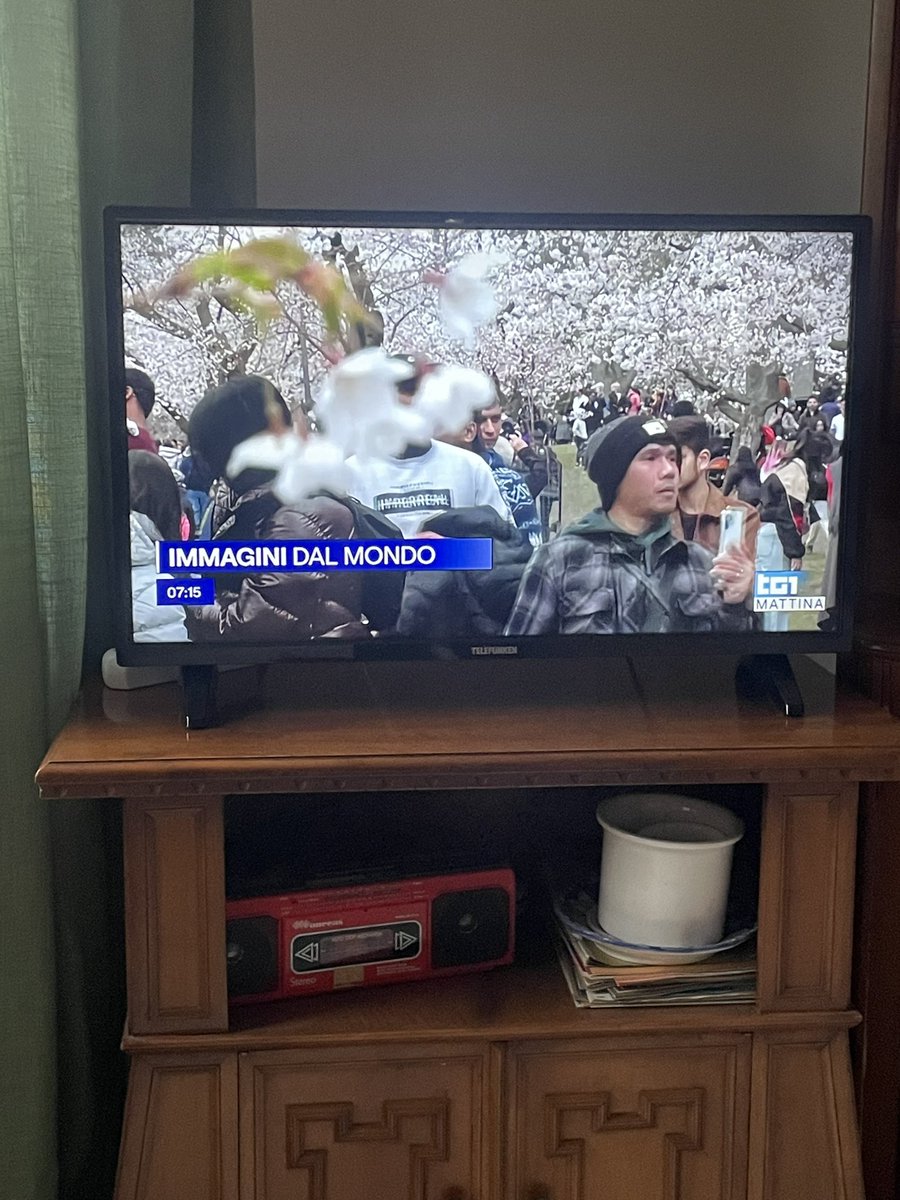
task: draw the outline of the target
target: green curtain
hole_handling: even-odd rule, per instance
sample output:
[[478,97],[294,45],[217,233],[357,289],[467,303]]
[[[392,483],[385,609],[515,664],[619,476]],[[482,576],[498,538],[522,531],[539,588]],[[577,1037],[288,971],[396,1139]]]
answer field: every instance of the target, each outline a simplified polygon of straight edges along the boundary
[[49,738],[60,725],[80,680],[84,619],[86,523],[85,412],[77,136],[75,25],[72,0],[0,0],[0,553],[2,557],[0,689],[0,856],[0,938],[0,1033],[4,1080],[0,1101],[0,1193],[11,1200],[48,1200],[56,1195],[57,1161],[55,971],[49,812],[37,799],[31,778]]
[[124,1016],[119,813],[115,802],[41,802],[31,780],[40,758],[63,721],[84,670],[96,675],[101,653],[111,642],[107,584],[107,387],[101,227],[105,204],[188,205],[193,195],[232,206],[254,203],[253,88],[250,0],[16,0],[0,0],[0,565],[0,960],[0,1200],[107,1200],[111,1196],[127,1065],[118,1048]]

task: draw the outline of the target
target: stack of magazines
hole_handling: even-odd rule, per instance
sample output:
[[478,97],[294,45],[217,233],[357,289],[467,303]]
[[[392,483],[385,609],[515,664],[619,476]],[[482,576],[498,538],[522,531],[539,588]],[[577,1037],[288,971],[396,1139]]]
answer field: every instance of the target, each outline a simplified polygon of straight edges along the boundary
[[553,930],[559,960],[573,1000],[577,1007],[595,1007],[746,1003],[754,1001],[756,987],[756,962],[752,928],[737,930],[712,947],[671,948],[640,946],[613,938],[596,925],[596,899],[584,891],[553,895]]

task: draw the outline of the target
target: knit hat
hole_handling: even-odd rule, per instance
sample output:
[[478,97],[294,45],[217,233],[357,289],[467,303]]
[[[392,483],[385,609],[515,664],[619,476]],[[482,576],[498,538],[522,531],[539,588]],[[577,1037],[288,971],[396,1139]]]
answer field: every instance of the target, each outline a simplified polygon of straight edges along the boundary
[[268,428],[271,401],[282,412],[285,428],[291,425],[290,412],[277,389],[265,379],[253,375],[235,378],[207,392],[194,408],[189,418],[188,439],[192,451],[218,479],[222,477],[235,446]]
[[146,419],[154,407],[156,395],[154,382],[147,373],[137,368],[126,368],[125,373],[125,381],[126,389],[130,387],[134,393],[143,413]]
[[598,487],[603,509],[607,511],[612,507],[623,478],[636,455],[649,444],[675,446],[680,464],[680,450],[676,439],[660,418],[640,416],[627,416],[601,427],[589,438],[585,448],[585,457],[588,476]]

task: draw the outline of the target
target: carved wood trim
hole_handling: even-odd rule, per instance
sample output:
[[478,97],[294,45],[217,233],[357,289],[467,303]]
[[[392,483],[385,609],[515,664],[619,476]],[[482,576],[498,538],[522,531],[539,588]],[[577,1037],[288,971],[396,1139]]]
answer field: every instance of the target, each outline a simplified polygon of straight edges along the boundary
[[[408,1154],[405,1186],[402,1179],[403,1159],[397,1168],[360,1181],[359,1195],[390,1196],[390,1200],[438,1200],[469,1200],[491,1196],[489,1181],[493,1164],[485,1160],[485,1143],[491,1144],[487,1046],[461,1040],[433,1040],[424,1047],[396,1041],[389,1046],[312,1048],[251,1053],[240,1057],[241,1133],[241,1195],[264,1197],[273,1186],[280,1195],[335,1196],[335,1174],[346,1181],[348,1171],[367,1161],[364,1146],[394,1145],[388,1156]],[[317,1121],[320,1125],[316,1140],[310,1129]],[[341,1158],[340,1146],[353,1147]],[[368,1120],[355,1119],[363,1109]],[[351,1193],[345,1181],[341,1196]],[[418,1129],[410,1128],[410,1121],[420,1121]]]
[[408,1121],[425,1119],[429,1129],[428,1141],[409,1143],[409,1200],[426,1200],[428,1192],[428,1163],[448,1160],[450,1107],[447,1098],[434,1097],[422,1099],[384,1100],[381,1122],[355,1122],[353,1116],[355,1105],[351,1102],[312,1104],[292,1104],[286,1107],[286,1167],[308,1173],[309,1200],[327,1200],[327,1150],[307,1149],[305,1138],[305,1125],[316,1122],[331,1122],[334,1144],[383,1142],[399,1144],[403,1139],[402,1125]]
[[237,1067],[235,1055],[211,1055],[138,1057],[131,1067],[115,1200],[206,1200],[238,1200],[238,1162]]
[[831,1038],[801,1033],[754,1036],[751,1094],[749,1200],[864,1200],[847,1035],[838,1034]]
[[[632,1195],[639,1174],[643,1195],[683,1200],[687,1190],[722,1200],[745,1200],[751,1038],[699,1032],[689,1039],[645,1035],[639,1037],[593,1036],[543,1041],[512,1042],[507,1046],[509,1082],[506,1113],[508,1178],[503,1197],[532,1200],[599,1200],[606,1192]],[[605,1183],[600,1162],[612,1168],[612,1177]],[[603,1134],[625,1134],[632,1130],[634,1137],[599,1138]],[[686,1150],[698,1151],[688,1160],[681,1157]]]
[[488,1064],[485,1083],[484,1120],[484,1150],[486,1167],[484,1173],[487,1196],[499,1198],[506,1196],[508,1187],[506,1118],[510,1108],[509,1081],[507,1069],[506,1043],[492,1042],[489,1047]]
[[663,1186],[660,1194],[661,1200],[680,1200],[680,1161],[682,1153],[701,1148],[703,1143],[703,1110],[706,1094],[703,1088],[645,1090],[638,1093],[636,1111],[614,1110],[611,1092],[558,1094],[548,1095],[544,1102],[545,1127],[544,1132],[545,1156],[566,1159],[567,1193],[575,1200],[586,1200],[587,1194],[584,1189],[584,1139],[563,1137],[562,1120],[566,1113],[580,1111],[589,1113],[591,1132],[599,1134],[624,1131],[656,1129],[660,1109],[674,1107],[684,1110],[684,1130],[676,1133],[668,1132],[663,1135]]
[[[900,756],[895,748],[862,749],[857,756],[846,749],[817,749],[806,754],[766,747],[766,767],[741,766],[732,751],[673,751],[656,761],[648,754],[617,754],[616,763],[580,761],[578,751],[559,756],[559,761],[535,765],[510,766],[508,759],[479,769],[436,768],[414,758],[390,771],[343,762],[338,773],[333,765],[296,771],[287,766],[267,774],[249,775],[236,764],[233,771],[219,763],[215,777],[205,781],[197,777],[210,769],[208,763],[187,764],[183,772],[151,788],[144,779],[130,783],[121,776],[111,783],[109,774],[63,785],[42,782],[41,794],[44,799],[197,798],[233,794],[373,792],[403,790],[493,789],[671,784],[678,786],[729,783],[829,784],[838,780],[900,781]],[[813,760],[814,766],[798,765]]]
[[760,874],[758,996],[759,1011],[805,1011],[845,1009],[849,1003],[855,864],[857,786],[849,785],[833,790],[817,792],[770,787],[764,813]]
[[135,1034],[217,1032],[228,1029],[225,954],[225,901],[222,799],[218,797],[179,799],[127,800],[124,807],[125,894],[128,973],[129,1029]]
[[[516,967],[479,976],[476,997],[462,997],[460,984],[449,1006],[431,992],[418,1011],[415,1025],[408,1021],[399,996],[395,1014],[374,1030],[364,1009],[372,992],[359,988],[360,1005],[337,1010],[348,1016],[344,1025],[319,1011],[312,1023],[299,1007],[289,1016],[273,1015],[272,1025],[253,1024],[220,1034],[124,1036],[122,1047],[128,1053],[155,1053],[199,1050],[248,1052],[257,1055],[282,1052],[296,1054],[342,1046],[385,1049],[400,1039],[410,1046],[428,1047],[435,1039],[464,1038],[483,1043],[501,1039],[587,1037],[586,1047],[605,1048],[613,1038],[654,1036],[699,1038],[713,1028],[719,1036],[801,1028],[845,1030],[860,1024],[858,1012],[758,1012],[753,1005],[677,1006],[648,1010],[612,1009],[603,1012],[603,1021],[587,1029],[583,1011],[575,1008],[567,992],[560,993],[559,969],[554,963],[533,969]],[[535,1001],[523,1005],[523,989],[530,989]],[[232,1024],[241,1018],[237,1009]],[[471,985],[470,976],[459,976]]]

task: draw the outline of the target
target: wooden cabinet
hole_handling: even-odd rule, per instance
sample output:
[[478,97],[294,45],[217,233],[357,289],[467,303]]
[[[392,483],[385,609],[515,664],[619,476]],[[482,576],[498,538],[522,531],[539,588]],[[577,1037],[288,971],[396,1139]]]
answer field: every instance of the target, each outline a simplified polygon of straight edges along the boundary
[[123,1130],[116,1195],[141,1200],[238,1200],[238,1077],[236,1056],[232,1053],[200,1054],[161,1054],[135,1057],[130,1072],[126,1119]]
[[859,1200],[863,1195],[847,1038],[845,1034],[813,1028],[762,1032],[754,1036],[748,1190],[748,1200]]
[[456,1043],[412,1047],[399,1044],[374,1052],[370,1049],[250,1053],[241,1056],[242,1130],[241,1136],[242,1196],[256,1200],[341,1200],[354,1195],[415,1200],[469,1200],[488,1195],[484,1138],[488,1108],[489,1053],[483,1045]]
[[[431,663],[418,679],[414,663],[381,678],[382,702],[361,699],[353,665],[291,671],[235,672],[223,681],[224,727],[186,734],[179,721],[179,695],[166,686],[123,697],[89,691],[38,772],[44,796],[105,796],[124,803],[129,1018],[123,1044],[132,1062],[116,1200],[680,1200],[862,1200],[863,1186],[848,1036],[861,1019],[853,1004],[852,956],[858,800],[895,809],[900,798],[900,721],[852,692],[798,722],[738,700],[703,667],[704,688],[679,704],[652,678],[635,695],[627,679],[613,687],[604,663],[606,703],[598,702],[588,673],[541,666],[540,684],[516,675],[517,664],[491,663],[491,674]],[[469,825],[492,828],[502,802],[522,828],[569,796],[593,809],[598,789],[655,786],[739,796],[758,826],[758,995],[754,1003],[725,1006],[589,1010],[574,1008],[553,955],[535,953],[539,934],[509,969],[230,1009],[225,988],[225,802],[265,820],[263,797],[288,794],[301,815],[306,796],[315,796],[319,824],[328,820],[327,799],[351,792],[377,816],[404,795],[424,813],[450,807]],[[871,1103],[861,1128],[863,1149],[884,1139]],[[863,887],[865,931],[875,899]],[[875,1177],[869,1200],[889,1197]]]
[[600,1196],[611,1200],[743,1200],[746,1195],[747,1138],[750,1089],[751,1036],[745,1034],[699,1035],[687,1038],[606,1039],[601,1043],[567,1041],[552,1045],[536,1042],[511,1046],[508,1077],[507,1200],[584,1200]]

